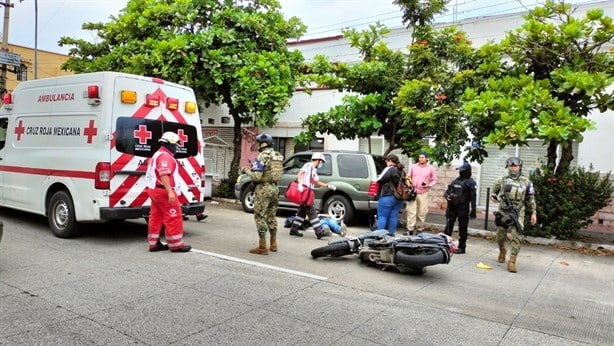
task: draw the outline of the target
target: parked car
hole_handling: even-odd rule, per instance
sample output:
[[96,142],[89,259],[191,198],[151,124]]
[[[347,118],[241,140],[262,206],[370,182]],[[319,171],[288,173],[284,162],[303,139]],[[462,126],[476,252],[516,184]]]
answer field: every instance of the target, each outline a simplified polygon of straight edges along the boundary
[[[369,187],[374,184],[378,174],[386,167],[382,155],[374,155],[362,152],[352,151],[323,151],[326,161],[318,171],[320,181],[337,186],[335,191],[324,188],[316,187],[314,204],[317,209],[337,220],[342,220],[347,224],[351,224],[358,213],[366,213],[377,208],[377,202],[372,200],[368,195]],[[313,151],[306,151],[293,154],[284,163],[283,173],[279,185],[280,194],[279,209],[295,209],[299,206],[285,199],[285,192],[289,183],[296,180],[298,173],[304,164],[310,161]],[[243,209],[247,212],[253,212],[254,194],[248,187],[251,180],[247,175],[240,175],[235,185],[235,196],[242,204]]]

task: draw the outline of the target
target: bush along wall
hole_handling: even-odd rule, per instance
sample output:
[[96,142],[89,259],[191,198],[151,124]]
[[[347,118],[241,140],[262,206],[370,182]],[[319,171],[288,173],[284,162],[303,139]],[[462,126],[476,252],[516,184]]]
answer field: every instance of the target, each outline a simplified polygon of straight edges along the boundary
[[604,177],[600,177],[599,173],[587,171],[580,167],[575,167],[560,176],[556,176],[545,167],[530,173],[530,179],[535,185],[538,221],[534,226],[530,224],[530,215],[525,215],[525,234],[530,236],[545,237],[554,237],[564,240],[576,238],[579,231],[593,222],[592,217],[596,212],[609,204],[613,189],[609,179],[610,172]]

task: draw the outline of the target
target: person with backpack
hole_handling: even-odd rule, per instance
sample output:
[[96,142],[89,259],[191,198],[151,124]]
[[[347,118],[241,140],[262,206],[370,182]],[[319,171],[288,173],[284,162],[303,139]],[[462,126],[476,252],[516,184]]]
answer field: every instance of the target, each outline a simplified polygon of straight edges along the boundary
[[451,237],[456,219],[458,219],[459,239],[459,247],[453,252],[457,254],[464,254],[466,250],[467,235],[469,218],[476,219],[476,196],[477,184],[473,179],[471,165],[465,160],[462,165],[456,168],[459,172],[459,176],[453,180],[444,193],[444,197],[447,201],[446,216],[446,224],[445,233]]
[[[278,183],[281,177],[283,169],[283,155],[273,149],[273,139],[271,135],[264,133],[256,136],[256,141],[258,145],[259,154],[252,164],[251,169],[247,174],[255,185],[254,190],[255,199],[254,202],[254,217],[259,238],[259,246],[248,250],[253,254],[268,255],[268,250],[276,252],[278,248],[276,240],[277,228],[277,223],[276,216],[278,205],[278,196],[279,194]],[[267,231],[270,235],[270,246],[267,250],[267,244],[266,237]]]
[[394,236],[398,223],[398,216],[404,200],[398,198],[394,195],[397,184],[405,184],[404,165],[400,163],[399,159],[395,154],[390,154],[385,158],[386,166],[377,179],[380,189],[377,211],[377,229],[387,229],[389,235]]

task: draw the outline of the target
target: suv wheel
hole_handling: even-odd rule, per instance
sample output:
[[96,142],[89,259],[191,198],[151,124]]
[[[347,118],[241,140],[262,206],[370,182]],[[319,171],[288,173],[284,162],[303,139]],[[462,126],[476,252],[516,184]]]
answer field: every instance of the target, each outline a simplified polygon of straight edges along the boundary
[[254,211],[255,194],[253,190],[245,189],[242,194],[241,197],[241,201],[242,207],[245,211],[249,213],[253,213]]
[[340,195],[332,195],[326,202],[324,208],[324,212],[330,215],[332,219],[339,221],[339,220],[343,220],[344,223],[348,224],[352,222],[354,218],[355,211],[353,206],[351,202],[347,197]]

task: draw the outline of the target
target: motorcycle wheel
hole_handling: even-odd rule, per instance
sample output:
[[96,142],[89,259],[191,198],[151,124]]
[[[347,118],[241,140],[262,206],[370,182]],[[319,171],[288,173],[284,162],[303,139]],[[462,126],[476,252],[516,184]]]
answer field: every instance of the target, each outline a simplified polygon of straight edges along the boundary
[[430,251],[424,251],[420,253],[415,254],[411,254],[400,251],[397,251],[395,256],[396,258],[396,263],[405,265],[409,267],[423,267],[433,265],[446,263],[446,255],[443,250],[439,249],[430,249]]
[[320,247],[312,250],[311,253],[312,257],[315,258],[328,256],[333,257],[338,257],[350,254],[352,253],[349,243],[345,242],[339,242],[337,243],[332,243],[326,246]]

